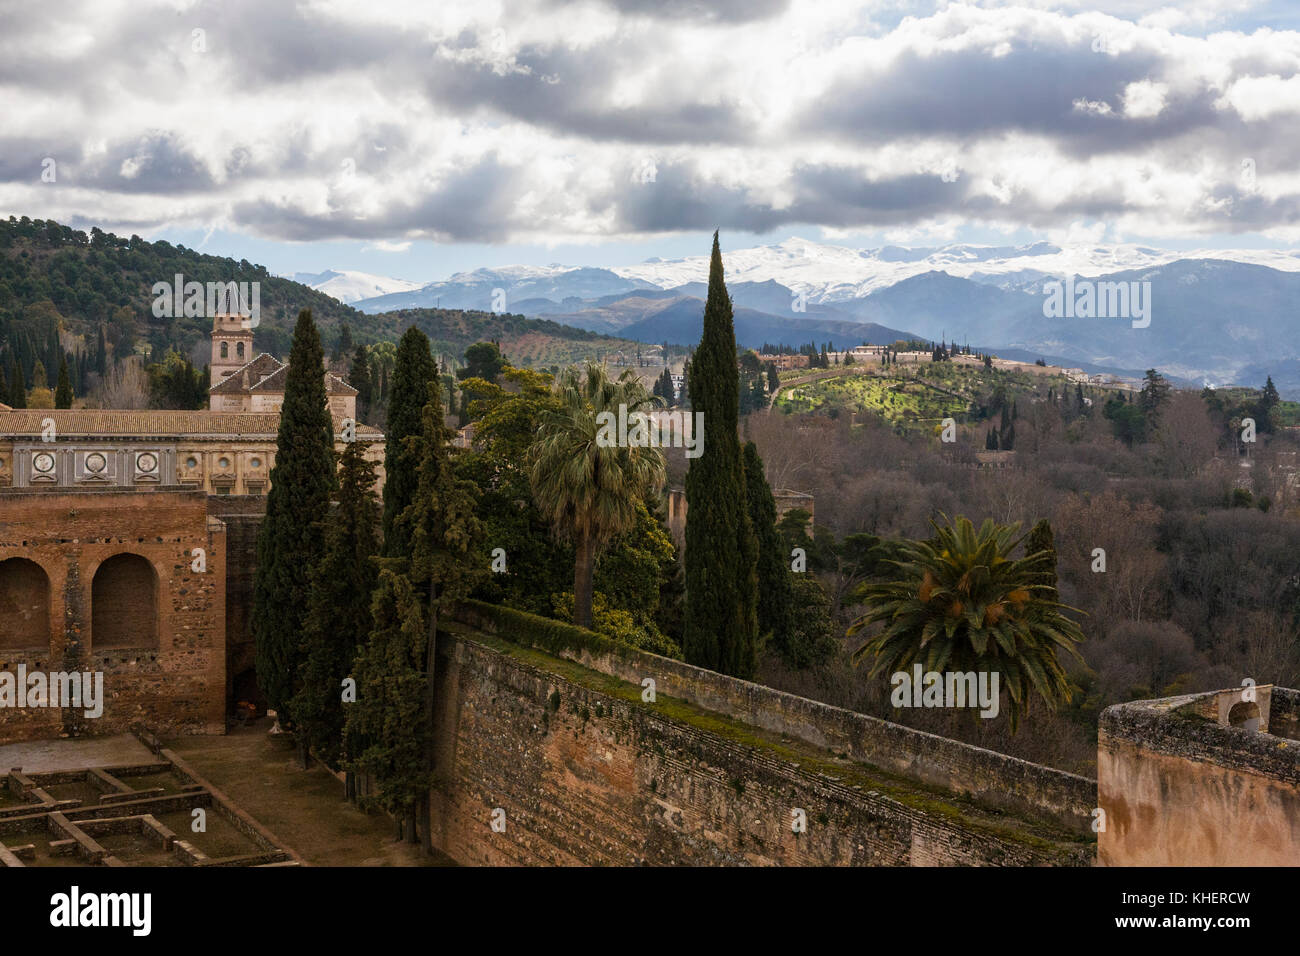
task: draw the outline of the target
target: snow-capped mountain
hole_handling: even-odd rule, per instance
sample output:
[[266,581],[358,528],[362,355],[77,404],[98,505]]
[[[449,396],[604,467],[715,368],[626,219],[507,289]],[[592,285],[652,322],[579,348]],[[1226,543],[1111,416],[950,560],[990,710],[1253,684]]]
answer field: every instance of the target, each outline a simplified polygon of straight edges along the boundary
[[[432,282],[413,289],[396,291],[354,304],[358,309],[373,313],[408,308],[435,307],[485,311],[546,311],[545,301],[557,305],[567,300],[587,299],[628,292],[642,288],[657,288],[652,283],[623,277],[608,269],[551,265],[547,266],[513,266],[480,269],[455,274],[445,280]],[[541,308],[530,310],[525,304],[530,300],[536,300]]]
[[[1093,277],[1117,272],[1165,265],[1180,259],[1221,259],[1267,266],[1281,271],[1300,272],[1300,250],[1248,250],[1172,251],[1134,245],[1080,245],[1063,247],[1046,242],[1016,247],[959,245],[911,249],[895,246],[858,250],[793,237],[777,244],[730,251],[724,255],[728,283],[773,281],[806,295],[810,302],[831,303],[861,298],[915,276],[936,271],[1003,288],[1017,288],[1046,276],[1079,275]],[[651,260],[634,266],[612,269],[619,275],[669,289],[708,279],[709,255],[670,260]]]
[[[914,277],[938,272],[1005,289],[1025,289],[1045,278],[1075,275],[1094,277],[1118,272],[1159,267],[1184,259],[1216,259],[1264,266],[1286,272],[1300,272],[1300,250],[1221,250],[1175,251],[1136,245],[1057,245],[1044,241],[1022,246],[979,246],[964,244],[911,249],[895,246],[857,249],[793,237],[776,244],[726,251],[724,257],[728,284],[773,282],[804,295],[810,304],[830,304],[860,299]],[[492,300],[496,289],[504,290],[507,309],[540,314],[567,310],[556,308],[567,300],[596,298],[644,289],[670,290],[707,282],[709,255],[672,259],[654,259],[628,266],[597,268],[567,265],[517,266],[476,269],[423,285],[353,273],[322,273],[328,281],[306,283],[368,312],[431,306],[487,310],[501,307]],[[368,296],[345,297],[354,287],[332,276],[356,277],[389,286]]]
[[[863,250],[793,238],[775,244],[725,252],[726,279],[736,310],[736,340],[749,348],[771,341],[791,345],[829,341],[854,344],[875,336],[917,336],[1046,357],[1067,364],[1139,371],[1154,367],[1188,380],[1259,385],[1270,374],[1284,394],[1300,394],[1300,344],[1292,336],[1300,293],[1300,250],[1237,250],[1177,251],[1134,245],[1057,245],[1045,241],[1017,247],[959,245],[913,249],[892,246]],[[543,316],[567,325],[653,342],[697,342],[710,257],[703,255],[671,260],[656,259],[625,267],[524,266],[473,270],[416,288],[353,302],[365,313],[433,306]],[[1071,276],[1149,288],[1152,321],[1141,328],[1115,318],[1048,319],[1044,306],[1045,283]]]
[[320,273],[295,273],[291,278],[326,294],[346,304],[391,293],[408,291],[420,288],[423,283],[354,271],[330,269]]

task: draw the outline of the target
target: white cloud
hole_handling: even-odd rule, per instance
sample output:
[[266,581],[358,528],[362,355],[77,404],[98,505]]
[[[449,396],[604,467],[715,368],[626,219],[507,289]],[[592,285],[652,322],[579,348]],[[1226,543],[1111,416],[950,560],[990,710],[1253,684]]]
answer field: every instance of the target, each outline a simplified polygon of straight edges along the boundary
[[[900,236],[976,224],[997,230],[1061,228],[1079,218],[1105,218],[1114,228],[1174,234],[1249,229],[1280,235],[1300,216],[1300,153],[1283,121],[1300,111],[1300,34],[1290,31],[1179,34],[1241,12],[1241,2],[1201,2],[1184,9],[1140,2],[955,4],[887,22],[879,5],[851,0],[723,6],[740,13],[724,23],[591,0],[567,8],[547,0],[393,5],[364,0],[238,0],[221,6],[89,0],[70,9],[66,29],[40,14],[7,20],[0,48],[0,213],[98,222],[136,232],[164,226],[241,229],[280,239],[358,238],[383,251],[405,251],[414,239],[556,243],[635,237],[714,225],[760,231],[799,221],[833,230],[876,229]],[[1242,155],[1269,157],[1252,203],[1241,194],[1238,165]],[[633,184],[631,173],[646,156],[654,160],[653,182]],[[40,159],[59,159],[58,184],[40,183]],[[206,29],[207,53],[191,51],[190,29]]]
[[1231,108],[1247,122],[1267,120],[1279,115],[1300,113],[1300,73],[1285,78],[1274,74],[1266,76],[1244,77],[1233,82],[1228,90],[1218,103],[1221,108]]
[[1128,84],[1123,92],[1124,115],[1135,120],[1157,117],[1164,109],[1169,88],[1167,84],[1145,80]]

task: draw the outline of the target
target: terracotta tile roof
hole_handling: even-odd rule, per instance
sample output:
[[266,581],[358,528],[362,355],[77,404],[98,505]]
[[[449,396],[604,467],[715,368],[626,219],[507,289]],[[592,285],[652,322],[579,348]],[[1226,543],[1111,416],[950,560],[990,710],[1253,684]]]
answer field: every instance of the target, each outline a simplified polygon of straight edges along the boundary
[[[253,386],[249,391],[281,393],[285,391],[288,371],[288,365],[281,365],[281,367]],[[347,395],[353,395],[358,394],[358,390],[337,376],[325,372],[325,381],[327,394],[334,395],[342,394]]]
[[210,387],[210,392],[220,394],[238,394],[253,387],[283,367],[282,363],[267,353],[261,353],[251,361],[242,366],[221,382]]
[[[53,418],[58,439],[77,438],[136,438],[173,439],[207,437],[226,437],[244,439],[276,439],[280,417],[278,412],[236,412],[155,410],[45,409],[13,410],[0,407],[0,435],[21,439],[39,437],[42,432],[42,420]],[[367,440],[381,439],[383,434],[373,427],[358,424],[357,435]]]
[[[210,393],[223,394],[241,394],[251,392],[281,393],[285,392],[288,366],[266,353],[261,353],[252,361],[238,369],[224,380],[210,388]],[[336,375],[325,373],[327,395],[358,395],[358,390]]]
[[274,371],[250,386],[249,391],[284,392],[286,388],[288,365],[280,364]]

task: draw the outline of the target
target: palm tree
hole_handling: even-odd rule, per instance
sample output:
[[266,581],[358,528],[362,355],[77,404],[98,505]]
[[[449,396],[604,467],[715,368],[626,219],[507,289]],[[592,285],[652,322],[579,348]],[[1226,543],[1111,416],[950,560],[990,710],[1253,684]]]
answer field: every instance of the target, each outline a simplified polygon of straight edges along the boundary
[[616,381],[609,378],[603,366],[588,362],[584,376],[571,366],[560,377],[555,390],[562,407],[545,415],[529,452],[532,490],[538,509],[550,522],[558,536],[575,544],[574,619],[579,626],[592,627],[592,585],[595,557],[612,538],[631,529],[636,521],[636,500],[657,492],[665,481],[665,462],[659,448],[597,441],[607,414],[617,423],[622,405],[627,421],[652,410],[657,403],[629,368]]
[[920,662],[926,671],[985,671],[998,673],[1010,699],[1009,714],[1013,732],[1033,690],[1051,710],[1071,699],[1070,683],[1056,655],[1058,647],[1079,660],[1075,644],[1084,640],[1081,630],[1062,610],[1075,610],[1057,602],[1052,586],[1044,582],[1041,565],[1046,552],[1036,552],[1015,560],[1010,554],[1021,542],[1018,524],[1002,527],[987,519],[977,533],[971,521],[959,516],[954,523],[942,516],[944,525],[932,521],[936,538],[901,543],[899,559],[890,561],[901,573],[898,579],[864,585],[857,593],[871,609],[848,628],[850,637],[871,623],[885,626],[852,655],[856,663],[869,656],[875,659],[870,676],[905,671]]

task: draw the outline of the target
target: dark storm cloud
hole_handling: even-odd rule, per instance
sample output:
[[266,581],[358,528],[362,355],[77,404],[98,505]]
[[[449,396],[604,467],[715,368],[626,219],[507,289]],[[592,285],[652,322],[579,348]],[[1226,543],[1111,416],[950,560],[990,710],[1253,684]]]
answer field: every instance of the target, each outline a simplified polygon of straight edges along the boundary
[[830,166],[807,166],[796,169],[792,178],[796,193],[795,201],[780,208],[751,196],[746,189],[720,185],[701,177],[693,167],[668,165],[657,169],[655,181],[621,188],[609,198],[618,210],[621,229],[634,232],[656,232],[719,226],[761,233],[786,225],[816,222],[834,226],[885,225],[908,222],[919,216],[944,213],[959,205],[967,187],[961,182],[946,182],[937,175],[907,174],[873,181],[865,178],[860,170]]
[[76,168],[73,182],[80,187],[97,188],[115,192],[173,194],[207,191],[216,185],[204,162],[171,132],[149,133],[134,142],[123,142],[112,144],[104,155],[92,157]]
[[46,158],[54,159],[56,180],[67,168],[76,164],[81,156],[81,145],[61,136],[57,139],[44,139],[33,137],[18,137],[6,136],[0,133],[0,182],[32,183],[40,182]]
[[461,114],[485,108],[548,130],[595,139],[646,143],[719,144],[743,142],[753,133],[738,115],[734,104],[649,99],[627,108],[608,104],[609,92],[628,65],[655,54],[630,41],[591,50],[525,48],[514,57],[520,70],[497,71],[491,63],[469,63],[456,60],[449,50],[439,50],[424,67],[425,91],[442,108]]
[[1151,129],[1117,130],[1113,121],[1077,112],[1072,104],[1079,99],[1108,101],[1114,109],[1126,85],[1149,77],[1161,65],[1155,56],[1139,54],[1121,59],[1091,52],[1087,46],[1046,48],[1020,45],[1001,57],[992,57],[987,50],[973,49],[922,56],[910,51],[900,55],[884,73],[866,69],[841,81],[818,105],[818,111],[805,114],[798,123],[802,132],[827,134],[862,143],[884,143],[906,134],[974,138],[1014,131],[1088,138],[1101,131],[1126,143],[1151,136]]
[[513,207],[525,190],[519,170],[502,164],[494,152],[468,167],[449,176],[425,194],[408,197],[390,193],[392,200],[378,218],[359,219],[346,211],[323,213],[311,212],[291,203],[238,202],[231,212],[235,224],[274,238],[292,241],[308,241],[326,238],[374,239],[389,238],[415,231],[425,235],[436,235],[448,241],[489,242],[504,240],[512,229],[518,227]]

